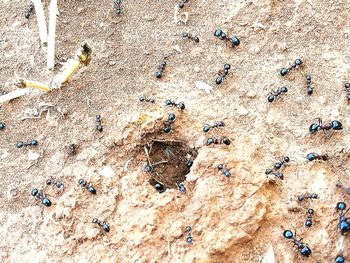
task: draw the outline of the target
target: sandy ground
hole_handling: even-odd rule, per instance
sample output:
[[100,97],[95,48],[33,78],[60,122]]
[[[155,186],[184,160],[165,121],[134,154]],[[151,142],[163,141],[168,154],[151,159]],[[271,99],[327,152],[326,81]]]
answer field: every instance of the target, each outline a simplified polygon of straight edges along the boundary
[[[9,92],[7,85],[19,77],[48,82],[84,40],[91,44],[94,52],[91,65],[81,69],[64,88],[40,96],[32,95],[4,104],[0,110],[0,120],[6,124],[6,129],[0,132],[0,155],[1,165],[0,180],[1,226],[0,257],[2,262],[263,262],[332,262],[339,252],[350,260],[348,237],[342,237],[337,228],[338,213],[334,209],[338,201],[349,202],[349,197],[334,185],[340,180],[349,187],[349,131],[350,119],[344,83],[350,80],[350,1],[276,1],[188,1],[180,12],[190,12],[187,25],[174,24],[175,1],[122,1],[122,16],[118,17],[113,14],[113,1],[59,1],[55,72],[46,72],[46,50],[40,46],[36,18],[25,19],[23,13],[30,1],[1,0],[0,5],[0,83],[2,92]],[[169,111],[162,106],[165,99],[185,102],[186,109],[175,122],[174,132],[160,137],[167,140],[182,139],[190,146],[199,150],[187,182],[187,195],[181,195],[175,188],[158,195],[141,169],[144,162],[142,132],[128,129],[140,116],[155,113],[164,118]],[[232,142],[228,149],[223,146],[207,147],[202,145],[208,136],[202,132],[203,123],[224,120],[225,128],[212,131],[211,136],[228,136]],[[292,225],[312,250],[311,258],[304,260],[282,234],[284,229],[292,229]],[[265,173],[282,155],[290,156],[291,162],[283,171],[284,179],[279,185],[265,183]],[[326,122],[336,119],[343,123],[343,131],[308,134],[308,127],[319,116]],[[245,218],[225,220],[236,197],[227,193],[235,188],[243,190],[247,191],[239,197],[247,207],[239,212]],[[50,103],[64,115],[54,110],[38,119],[19,120],[26,109],[38,108],[41,103]],[[235,168],[238,176],[228,184],[215,169],[220,161],[232,167],[241,162],[247,169]],[[240,38],[241,46],[233,48],[212,36],[216,27]],[[50,209],[37,204],[30,193],[33,188],[43,189],[54,203]],[[99,191],[94,198],[76,184],[79,178],[88,178]],[[215,86],[215,75],[226,63],[231,64],[231,73],[220,86]],[[291,65],[296,58],[303,59],[304,65],[283,78],[278,73],[282,67]],[[272,103],[268,103],[267,96],[271,90],[285,85],[290,90]],[[57,178],[65,184],[64,194],[55,192],[53,187],[46,187],[45,182],[49,177]],[[306,162],[305,155],[312,151],[322,154],[327,153],[330,158],[327,162]],[[296,196],[307,192],[317,193],[321,198],[298,205],[295,201]],[[102,233],[90,221],[95,217],[107,221],[111,227],[111,233]],[[173,53],[168,59],[163,78],[157,80],[154,75],[160,60]],[[38,147],[30,149],[15,149],[16,141],[39,140]],[[194,244],[187,246],[182,229],[189,223],[193,227]],[[312,228],[308,229],[303,226],[306,219],[306,208],[315,209]],[[196,88],[195,81],[203,81],[214,87],[210,95]],[[311,74],[315,91],[310,97],[306,94],[306,74]],[[70,142],[78,145],[77,155],[69,156],[64,149]],[[199,37],[199,44],[182,38],[181,33],[187,31]],[[101,115],[104,128],[102,133],[95,132],[95,117]],[[155,104],[138,102],[140,94],[155,98]],[[30,160],[31,151],[40,154],[39,160]],[[125,162],[134,157],[126,172]],[[159,237],[170,234],[167,243]],[[212,195],[208,202],[201,204],[202,199]],[[232,228],[238,221],[242,228]],[[251,186],[240,184],[240,179]],[[146,223],[151,213],[154,218]]]

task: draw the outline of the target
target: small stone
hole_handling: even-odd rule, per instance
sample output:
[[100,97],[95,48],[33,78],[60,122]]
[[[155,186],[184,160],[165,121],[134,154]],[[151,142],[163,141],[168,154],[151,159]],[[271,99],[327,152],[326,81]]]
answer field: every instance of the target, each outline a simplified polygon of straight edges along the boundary
[[196,80],[195,85],[198,89],[203,90],[208,94],[210,94],[210,93],[213,88],[214,87],[212,87],[206,83],[201,81],[197,81]]
[[115,61],[110,61],[107,63],[111,66],[117,65],[115,64],[118,62]]
[[33,161],[39,159],[40,155],[40,153],[35,152],[31,150],[29,150],[28,155],[28,160]]
[[195,66],[194,69],[195,72],[198,73],[200,72],[200,68],[197,66]]
[[245,107],[240,105],[237,110],[239,115],[242,116],[249,114],[249,112]]
[[256,92],[252,90],[251,90],[249,91],[248,91],[246,95],[247,95],[248,98],[255,98],[256,96]]
[[115,173],[112,168],[111,166],[106,166],[102,168],[99,172],[99,174],[105,177],[112,177],[116,174]]

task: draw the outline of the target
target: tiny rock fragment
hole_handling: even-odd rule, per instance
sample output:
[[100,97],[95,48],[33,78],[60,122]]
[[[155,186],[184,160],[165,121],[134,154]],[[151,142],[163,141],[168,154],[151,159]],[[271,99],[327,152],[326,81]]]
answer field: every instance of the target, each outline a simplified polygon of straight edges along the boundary
[[239,115],[243,116],[249,114],[249,112],[245,107],[240,105],[237,110]]
[[249,90],[246,95],[247,95],[248,98],[255,98],[256,96],[256,92],[252,90]]
[[40,153],[35,152],[31,150],[29,150],[28,155],[28,160],[33,161],[39,159],[40,155]]
[[269,249],[266,253],[262,258],[260,262],[263,263],[274,263],[276,262],[274,253],[272,245],[270,245]]
[[198,89],[205,91],[207,94],[211,94],[210,93],[213,88],[214,87],[212,87],[206,83],[201,81],[197,81],[196,80],[195,85]]
[[111,166],[106,166],[102,168],[99,172],[99,174],[105,177],[112,177],[116,174],[115,173],[112,168]]

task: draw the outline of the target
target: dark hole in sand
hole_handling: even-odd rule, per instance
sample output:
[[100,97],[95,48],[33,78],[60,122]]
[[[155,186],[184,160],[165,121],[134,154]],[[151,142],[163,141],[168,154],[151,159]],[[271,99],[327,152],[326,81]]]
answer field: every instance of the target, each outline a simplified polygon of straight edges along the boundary
[[[151,185],[155,187],[157,183],[159,183],[164,186],[164,191],[168,188],[178,188],[178,184],[186,180],[186,175],[190,172],[191,164],[197,156],[197,151],[193,148],[189,147],[185,142],[179,141],[158,141],[154,140],[152,143],[144,147],[148,150],[149,159],[147,162],[146,170],[149,169],[150,179],[149,181]],[[149,164],[150,161],[151,167]]]

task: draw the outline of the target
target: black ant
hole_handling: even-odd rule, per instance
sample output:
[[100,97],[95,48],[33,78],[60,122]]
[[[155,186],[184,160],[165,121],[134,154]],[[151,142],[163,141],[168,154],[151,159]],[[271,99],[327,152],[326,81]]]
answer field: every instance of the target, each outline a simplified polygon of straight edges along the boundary
[[328,156],[327,154],[321,155],[320,155],[316,153],[308,153],[306,157],[308,161],[312,161],[317,160],[327,161],[329,157]]
[[64,184],[61,182],[57,180],[53,179],[51,179],[51,178],[47,180],[46,183],[48,185],[55,185],[59,190],[63,190],[64,188]]
[[184,4],[189,0],[181,0],[178,5],[178,6],[181,10],[184,6]]
[[297,199],[300,203],[301,202],[307,199],[318,199],[318,195],[314,193],[310,194],[303,194],[298,196]]
[[311,227],[312,225],[312,219],[314,212],[314,210],[310,208],[309,210],[308,208],[307,215],[308,213],[307,218],[305,222],[305,226],[307,227]]
[[237,36],[229,37],[228,37],[226,33],[225,33],[220,29],[218,29],[214,31],[214,36],[221,40],[225,40],[228,41],[231,45],[232,43],[232,47],[238,46],[240,45],[240,41]]
[[87,182],[87,181],[83,179],[79,179],[78,184],[79,182],[79,186],[80,184],[83,190],[86,189],[92,194],[96,194],[96,189],[92,186],[90,182]]
[[33,189],[31,193],[32,197],[33,196],[45,206],[50,207],[51,205],[51,201],[40,192],[39,191],[38,189]]
[[346,83],[345,84],[345,89],[347,93],[347,97],[346,95],[347,99],[349,105],[350,101],[350,82]]
[[177,103],[171,100],[166,100],[165,102],[165,106],[172,107],[177,107],[179,109],[183,110],[185,109],[185,105],[184,102],[180,101],[181,102]]
[[339,217],[339,221],[338,228],[342,234],[349,232],[350,232],[350,224],[348,221],[349,218],[346,218],[345,216],[347,212],[348,212],[350,208],[348,209],[344,212],[344,211],[346,208],[346,204],[343,202],[338,202],[336,207],[337,211],[341,210]]
[[229,71],[230,67],[231,68],[230,64],[224,64],[224,69],[223,71],[219,71],[218,73],[215,81],[217,85],[221,84],[224,80],[227,75],[228,75]]
[[230,141],[227,137],[219,137],[215,138],[208,138],[206,144],[206,145],[217,144],[221,144],[230,145],[231,142]]
[[277,91],[273,90],[270,92],[270,94],[267,99],[268,99],[268,102],[272,102],[280,95],[284,93],[287,93],[288,92],[288,88],[284,86],[279,88],[278,87]]
[[295,60],[293,65],[288,68],[282,68],[280,72],[281,76],[283,76],[287,75],[287,73],[293,69],[294,69],[302,65],[303,64],[302,60],[298,58],[298,59]]
[[119,0],[115,0],[114,3],[115,13],[118,15],[120,15],[122,10],[121,9],[121,2],[123,1]]
[[4,130],[6,126],[5,123],[1,122],[0,123],[0,130]]
[[265,172],[266,175],[272,174],[281,179],[282,180],[284,179],[284,175],[282,173],[272,169],[267,169]]
[[158,70],[155,74],[156,78],[161,78],[163,74],[164,68],[165,70],[166,62],[164,59],[163,61],[161,61],[157,68]]
[[92,221],[92,223],[99,225],[104,231],[109,232],[110,232],[110,228],[108,224],[104,221],[102,222],[96,218],[95,217]]
[[176,184],[178,188],[181,193],[186,193],[186,189],[183,183],[181,182],[177,182]]
[[223,165],[224,164],[219,164],[217,167],[218,170],[223,172],[223,175],[226,177],[230,177],[231,175],[231,174],[228,169],[225,169]]
[[148,102],[153,103],[156,101],[152,98],[146,98],[146,97],[142,95],[142,96],[139,97],[139,101],[142,102]]
[[294,238],[294,236],[292,232],[293,231],[287,230],[286,229],[283,233],[283,235],[286,239],[290,239],[293,243],[299,250],[300,254],[307,257],[311,255],[311,249],[304,243],[300,241],[303,239],[297,240],[296,238],[296,233]]
[[195,43],[199,43],[199,37],[197,36],[193,36],[192,34],[185,32],[183,32],[182,35],[183,38],[187,38],[194,41]]
[[215,128],[224,127],[224,122],[220,121],[216,121],[212,124],[214,125],[206,124],[204,125],[203,130],[204,132],[208,132],[211,128]]
[[346,187],[342,184],[339,182],[337,182],[336,185],[336,187],[341,189],[346,192],[349,196],[350,194],[350,188]]
[[290,162],[290,158],[287,156],[282,156],[281,160],[280,161],[275,163],[273,167],[273,169],[267,169],[265,172],[266,175],[272,174],[281,179],[282,180],[284,179],[284,175],[281,173],[277,171],[282,168],[282,166],[289,162]]
[[332,129],[335,130],[343,130],[342,123],[336,120],[333,121],[329,123],[323,125],[322,120],[321,118],[317,118],[318,122],[318,124],[316,123],[312,123],[309,128],[309,132],[312,133],[314,133],[318,131],[319,130],[323,130],[323,131]]
[[17,141],[16,148],[20,148],[30,146],[36,146],[38,145],[38,141],[36,140],[31,140],[27,142],[19,141],[18,143]]
[[95,130],[101,132],[103,131],[103,128],[101,122],[101,115],[97,115],[95,121],[96,125]]
[[24,11],[24,15],[26,19],[28,19],[34,14],[35,8],[34,4],[32,3],[31,3],[28,8]]
[[189,168],[191,168],[193,164],[193,160],[190,159],[186,161],[186,166]]
[[160,193],[166,192],[164,191],[166,190],[164,186],[164,185],[158,182],[156,182],[154,186],[156,190]]
[[193,242],[192,235],[191,237],[191,232],[192,228],[190,226],[186,226],[185,230],[186,236],[186,242],[190,244],[194,243]]
[[335,258],[335,263],[345,263],[345,258],[343,256],[339,255]]
[[173,113],[169,113],[168,116],[167,121],[165,123],[165,127],[163,128],[163,132],[168,133],[172,130],[171,125],[176,119],[176,115]]
[[307,93],[308,95],[312,95],[313,94],[313,90],[314,90],[312,86],[311,85],[312,79],[310,75],[307,75],[306,77],[307,89]]

